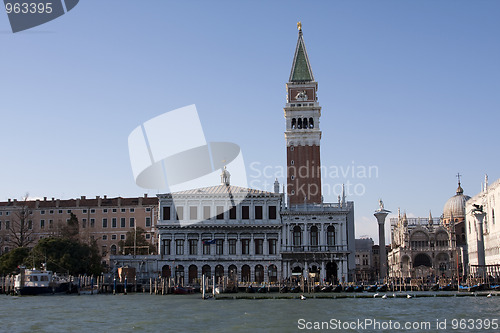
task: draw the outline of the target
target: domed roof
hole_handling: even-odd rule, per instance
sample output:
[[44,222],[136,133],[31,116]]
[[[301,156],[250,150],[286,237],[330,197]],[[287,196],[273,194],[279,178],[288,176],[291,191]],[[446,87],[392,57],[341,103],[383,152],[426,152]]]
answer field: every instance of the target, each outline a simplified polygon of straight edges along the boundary
[[443,211],[443,215],[445,219],[450,219],[453,215],[453,218],[465,218],[465,209],[466,203],[470,198],[470,196],[464,195],[459,181],[457,190],[456,195],[452,197],[445,203]]

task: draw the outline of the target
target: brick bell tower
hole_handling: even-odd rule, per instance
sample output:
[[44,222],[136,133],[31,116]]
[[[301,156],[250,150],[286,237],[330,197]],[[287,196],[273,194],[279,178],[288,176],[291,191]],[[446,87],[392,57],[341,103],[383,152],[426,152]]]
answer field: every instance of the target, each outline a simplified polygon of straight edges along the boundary
[[287,150],[287,193],[290,205],[322,203],[321,184],[321,177],[320,146],[321,132],[319,128],[319,119],[321,115],[321,108],[318,103],[316,94],[318,85],[314,79],[305,46],[300,22],[298,22],[298,39],[290,75],[289,81],[286,85],[287,93],[287,99],[284,114],[286,121],[285,137]]

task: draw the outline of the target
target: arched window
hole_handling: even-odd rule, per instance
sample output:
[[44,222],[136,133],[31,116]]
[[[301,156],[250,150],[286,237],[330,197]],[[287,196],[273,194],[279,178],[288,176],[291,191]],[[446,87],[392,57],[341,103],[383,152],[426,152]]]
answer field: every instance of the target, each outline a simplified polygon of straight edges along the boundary
[[300,246],[302,243],[302,231],[300,226],[295,226],[293,230],[293,245],[296,246]]
[[335,244],[335,230],[334,226],[330,225],[327,229],[327,245],[330,246],[334,246]]
[[222,265],[218,265],[215,267],[215,271],[216,283],[222,283],[222,280],[224,276],[224,267]]
[[303,128],[306,129],[308,128],[308,122],[307,118],[304,118],[303,121]]
[[196,265],[190,265],[188,269],[188,283],[190,284],[194,284],[196,281],[198,276],[198,270]]
[[246,265],[243,265],[241,269],[241,282],[250,282],[250,266]]
[[296,120],[294,117],[292,120],[291,127],[292,129],[296,129]]
[[316,226],[312,226],[310,230],[310,245],[314,247],[317,247],[318,245],[318,229]]
[[300,117],[297,121],[297,128],[300,129],[302,128],[302,121]]
[[271,264],[268,268],[268,278],[269,282],[274,283],[272,282],[277,282],[277,267],[275,265]]
[[264,280],[264,268],[261,264],[255,266],[255,279],[254,281],[258,283],[262,283]]
[[314,121],[312,117],[310,118],[309,119],[309,128],[312,128],[310,129],[314,128]]
[[202,275],[206,276],[204,277],[209,277],[210,279],[211,275],[211,267],[208,265],[204,265],[202,268]]
[[111,249],[111,255],[116,255],[117,250],[117,246],[113,244],[110,249]]
[[231,280],[236,281],[237,279],[237,267],[234,265],[230,265],[228,269],[228,275]]

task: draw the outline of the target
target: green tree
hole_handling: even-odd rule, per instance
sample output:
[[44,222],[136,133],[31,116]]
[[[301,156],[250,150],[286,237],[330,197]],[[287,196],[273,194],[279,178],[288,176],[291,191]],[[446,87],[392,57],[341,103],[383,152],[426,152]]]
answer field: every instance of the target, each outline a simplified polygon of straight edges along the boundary
[[11,273],[16,270],[17,267],[25,263],[30,251],[28,248],[20,247],[22,248],[17,248],[5,254],[0,257],[0,275],[6,275]]
[[71,211],[70,216],[70,218],[66,223],[61,226],[60,227],[60,235],[62,238],[66,238],[76,240],[78,240],[79,236],[79,223],[78,219],[75,214],[74,215]]
[[45,238],[39,241],[32,251],[36,264],[39,265],[46,261],[48,270],[64,273],[68,273],[72,275],[86,274],[91,275],[99,275],[103,270],[101,263],[101,258],[96,243],[88,245],[72,239],[66,238]]
[[153,253],[156,253],[156,247],[150,242],[146,240],[145,235],[146,231],[141,227],[137,227],[137,228],[127,232],[125,241],[119,241],[118,244],[121,250],[121,254],[134,254],[134,248],[135,250],[135,254],[140,255],[145,255]]

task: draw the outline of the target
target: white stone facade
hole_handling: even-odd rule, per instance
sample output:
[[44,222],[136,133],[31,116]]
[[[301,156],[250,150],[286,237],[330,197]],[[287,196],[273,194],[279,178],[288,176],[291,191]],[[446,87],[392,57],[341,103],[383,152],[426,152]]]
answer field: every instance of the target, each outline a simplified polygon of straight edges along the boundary
[[478,265],[478,250],[477,242],[479,234],[477,219],[473,212],[480,205],[484,213],[483,223],[482,223],[484,243],[484,257],[486,265],[500,265],[500,224],[496,216],[500,211],[500,179],[491,185],[483,184],[483,191],[468,200],[466,204],[466,226],[469,260],[469,265]]

